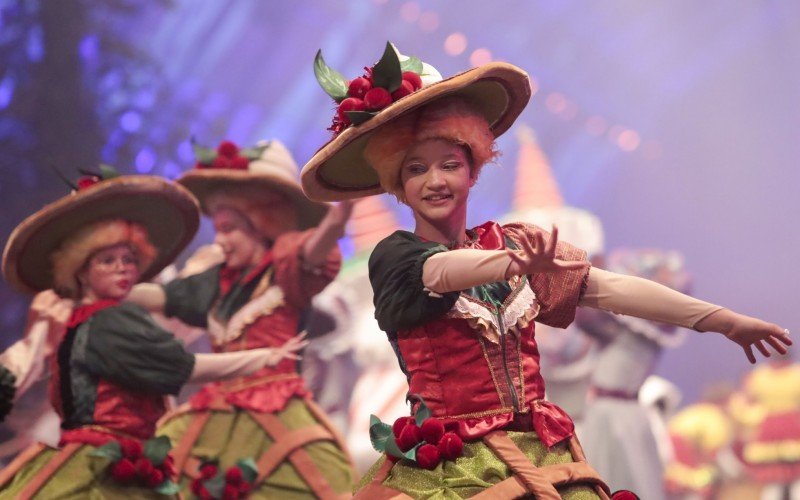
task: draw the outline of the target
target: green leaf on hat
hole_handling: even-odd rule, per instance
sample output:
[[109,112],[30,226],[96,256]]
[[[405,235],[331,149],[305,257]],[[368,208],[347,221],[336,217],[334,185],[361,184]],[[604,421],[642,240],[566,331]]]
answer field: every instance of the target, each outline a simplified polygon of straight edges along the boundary
[[106,164],[101,163],[99,166],[100,172],[100,176],[102,180],[107,180],[121,176],[120,172],[116,170],[113,166]]
[[338,103],[347,97],[348,89],[348,82],[340,73],[328,66],[325,62],[320,48],[317,53],[314,62],[314,71],[316,79],[324,91]]
[[115,462],[123,457],[120,444],[118,441],[114,440],[96,449],[90,453],[90,456],[94,456],[99,457],[108,458],[110,461]]
[[154,465],[158,466],[162,464],[172,447],[170,439],[167,437],[162,435],[148,440],[144,444],[144,454]]
[[163,495],[170,496],[176,495],[180,491],[180,487],[174,482],[170,480],[165,480],[155,489],[156,493]]
[[421,74],[423,70],[423,64],[421,60],[414,56],[410,56],[409,58],[401,62],[401,72],[410,71],[419,74]]
[[386,452],[387,443],[390,441],[394,442],[394,438],[392,428],[391,426],[385,423],[381,422],[377,416],[371,414],[370,419],[369,435],[372,445],[375,450],[381,453]]
[[389,41],[387,43],[384,53],[379,62],[374,65],[372,72],[372,77],[374,86],[382,87],[388,90],[389,92],[393,92],[399,88],[402,82],[402,74],[401,65],[397,53]]
[[346,111],[345,113],[348,117],[353,125],[358,125],[367,121],[373,117],[377,114],[376,112],[358,111]]
[[267,143],[257,146],[240,150],[239,154],[244,157],[251,161],[259,159],[265,150],[271,145],[268,141]]
[[195,142],[194,138],[191,139],[191,144],[194,155],[197,161],[203,164],[210,165],[214,160],[217,156],[217,151],[213,149],[203,147],[199,145]]
[[251,458],[239,459],[236,463],[237,467],[242,471],[243,479],[248,483],[254,483],[258,476],[258,470],[256,462]]

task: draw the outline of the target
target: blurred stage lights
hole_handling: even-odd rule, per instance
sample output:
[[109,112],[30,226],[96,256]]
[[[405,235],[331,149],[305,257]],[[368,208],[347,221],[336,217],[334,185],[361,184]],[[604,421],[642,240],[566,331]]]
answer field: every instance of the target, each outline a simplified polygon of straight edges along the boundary
[[445,53],[451,56],[457,56],[463,53],[467,47],[467,37],[462,33],[458,32],[454,32],[445,39],[444,46]]
[[400,15],[403,20],[410,23],[417,21],[420,16],[421,12],[420,6],[415,2],[405,2],[400,8]]
[[418,24],[421,29],[427,33],[431,33],[435,31],[439,26],[439,17],[437,13],[432,11],[424,11],[419,17]]
[[488,49],[484,48],[479,48],[472,52],[469,59],[470,63],[472,67],[477,67],[489,63],[493,60],[492,54]]

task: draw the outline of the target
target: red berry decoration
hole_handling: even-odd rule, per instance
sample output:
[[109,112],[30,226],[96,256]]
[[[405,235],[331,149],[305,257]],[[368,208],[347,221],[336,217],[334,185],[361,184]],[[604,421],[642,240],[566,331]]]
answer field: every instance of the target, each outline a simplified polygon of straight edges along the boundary
[[119,440],[120,444],[121,451],[124,457],[129,459],[133,461],[143,456],[143,445],[139,441],[131,439]]
[[100,182],[100,178],[96,176],[83,176],[78,179],[77,184],[78,190],[82,190],[95,185]]
[[404,452],[409,450],[418,444],[422,440],[420,428],[413,422],[406,425],[403,429],[397,441],[398,447]]
[[174,465],[174,460],[173,456],[168,454],[165,458],[160,467],[163,472],[167,478],[171,478],[175,476],[177,472]]
[[196,162],[195,166],[193,167],[196,169],[205,169],[210,167],[211,166],[200,162]]
[[414,72],[410,71],[402,72],[402,77],[403,81],[409,82],[412,86],[414,91],[418,90],[422,88],[422,81],[420,75]]
[[401,83],[400,87],[391,94],[393,101],[396,101],[414,92],[413,85],[404,79]]
[[364,101],[360,99],[352,97],[350,97],[343,100],[339,105],[337,112],[337,116],[340,122],[348,125],[350,124],[350,120],[346,113],[348,111],[364,111],[366,107]]
[[221,155],[225,156],[229,158],[233,158],[237,156],[239,151],[238,146],[234,143],[230,141],[224,141],[217,147],[217,152]]
[[427,444],[437,445],[444,434],[445,431],[444,426],[437,418],[429,418],[425,420],[420,428],[422,438]]
[[394,423],[392,427],[393,435],[398,439],[403,429],[408,424],[414,422],[414,417],[406,416],[404,417],[399,417]]
[[640,500],[640,497],[634,493],[628,490],[618,490],[612,494],[611,499],[614,500]]
[[239,485],[243,479],[243,475],[241,470],[237,467],[232,467],[227,470],[225,478],[226,482],[235,485]]
[[164,482],[165,476],[163,472],[159,469],[153,469],[147,479],[147,484],[150,488],[154,488],[160,485]]
[[359,77],[351,81],[348,88],[348,96],[356,98],[363,99],[365,95],[372,87],[372,82],[364,77]]
[[227,169],[231,168],[231,160],[227,157],[222,155],[218,155],[212,162],[211,167],[217,169]]
[[135,467],[137,475],[141,478],[144,479],[148,478],[154,470],[154,466],[150,460],[144,457],[141,457],[135,461]]
[[126,458],[122,458],[113,464],[111,471],[112,478],[121,483],[130,483],[136,476],[136,470],[132,461]]
[[252,488],[251,484],[246,482],[243,482],[239,485],[238,490],[239,488],[239,493],[244,497],[250,492]]
[[205,488],[202,482],[201,478],[196,478],[198,479],[193,480],[190,486],[190,489],[193,494],[199,497],[201,495],[201,491],[205,489]]
[[367,92],[364,98],[364,101],[367,111],[375,111],[383,109],[392,103],[392,97],[388,90],[381,87],[375,87]]
[[438,444],[438,448],[442,457],[446,460],[454,460],[463,455],[463,442],[459,436],[452,432],[448,432],[443,435]]
[[243,170],[247,170],[249,165],[249,161],[246,157],[238,156],[230,160],[231,168],[236,169]]
[[419,466],[425,469],[430,470],[434,469],[439,463],[441,458],[439,450],[436,445],[426,444],[417,449],[416,456],[416,461]]
[[222,498],[224,500],[237,500],[239,497],[239,489],[235,485],[227,484],[224,488]]
[[202,478],[207,480],[212,478],[216,475],[218,471],[218,467],[214,464],[209,463],[204,465],[200,468],[200,474]]

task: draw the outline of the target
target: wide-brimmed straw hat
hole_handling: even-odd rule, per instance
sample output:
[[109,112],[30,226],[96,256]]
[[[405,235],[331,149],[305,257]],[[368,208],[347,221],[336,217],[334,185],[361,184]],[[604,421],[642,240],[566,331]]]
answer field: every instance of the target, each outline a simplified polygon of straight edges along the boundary
[[286,196],[293,204],[297,214],[297,229],[302,230],[317,226],[329,208],[327,204],[309,200],[304,194],[298,179],[299,168],[288,149],[278,140],[261,141],[255,148],[239,150],[233,143],[225,141],[215,150],[194,147],[199,161],[193,169],[184,173],[177,181],[191,191],[198,199],[204,213],[209,214],[209,199],[217,192],[237,193],[237,197],[249,197],[257,204],[259,195],[265,191],[274,191]]
[[[384,108],[372,113],[350,112],[343,113],[356,119],[344,126],[340,123],[335,123],[333,128],[337,135],[317,152],[302,169],[301,180],[304,191],[309,198],[322,201],[330,201],[357,198],[385,192],[379,183],[378,173],[364,160],[363,153],[369,140],[375,131],[393,122],[398,118],[444,97],[460,97],[485,118],[495,138],[507,131],[525,107],[531,96],[531,89],[528,76],[522,69],[504,62],[494,62],[464,72],[450,78],[426,85],[410,93],[392,94],[394,100]],[[345,100],[348,94],[338,95],[330,91],[331,74],[339,75],[325,66],[318,53],[315,69],[318,79],[329,94],[336,99]],[[372,73],[385,61],[390,50],[389,45],[382,60],[373,68]],[[402,69],[411,68],[413,64],[406,64],[407,58]],[[417,72],[422,73],[420,61]]]
[[141,271],[141,280],[147,280],[153,277],[176,258],[179,253],[191,242],[199,226],[199,211],[196,199],[184,187],[155,176],[121,176],[88,185],[46,206],[20,223],[9,237],[3,254],[2,271],[5,280],[19,292],[32,293],[54,287],[53,266],[49,258],[75,233],[88,226],[105,220],[120,219],[141,225],[147,232],[148,240],[156,250],[156,255]]

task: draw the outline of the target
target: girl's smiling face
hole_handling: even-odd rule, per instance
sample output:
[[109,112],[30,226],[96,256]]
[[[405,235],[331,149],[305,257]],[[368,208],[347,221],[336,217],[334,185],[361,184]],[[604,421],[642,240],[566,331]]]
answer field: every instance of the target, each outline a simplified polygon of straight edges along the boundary
[[414,212],[416,217],[424,220],[433,225],[441,227],[460,223],[466,216],[466,206],[470,189],[477,182],[473,176],[470,156],[465,147],[445,139],[431,139],[415,143],[410,147],[401,167],[401,183],[403,187],[404,201]]

